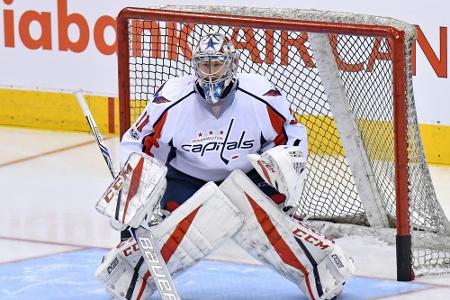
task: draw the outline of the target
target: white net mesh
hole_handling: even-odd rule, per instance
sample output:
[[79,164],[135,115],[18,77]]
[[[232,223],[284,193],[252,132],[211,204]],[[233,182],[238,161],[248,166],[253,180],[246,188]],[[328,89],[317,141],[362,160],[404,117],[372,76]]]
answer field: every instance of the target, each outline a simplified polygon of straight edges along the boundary
[[[213,29],[230,36],[241,56],[240,72],[257,73],[263,75],[284,92],[298,120],[307,127],[310,154],[307,180],[298,209],[299,213],[312,219],[355,224],[367,226],[378,222],[385,227],[394,227],[396,223],[396,199],[394,157],[393,90],[393,61],[391,41],[377,33],[371,34],[368,25],[390,26],[405,32],[405,52],[406,68],[403,72],[407,83],[408,154],[410,214],[413,242],[413,258],[416,274],[434,273],[438,270],[448,272],[450,268],[450,226],[436,197],[425,159],[419,131],[412,89],[411,66],[411,47],[415,37],[415,27],[393,19],[361,15],[290,9],[266,9],[198,6],[182,7],[169,6],[164,9],[211,13],[352,24],[361,24],[361,32],[353,35],[335,33],[326,35],[337,76],[334,80],[342,91],[333,94],[325,80],[326,65],[320,70],[319,49],[312,47],[310,38],[313,34],[301,29],[295,30],[256,28],[240,25],[239,21],[221,26],[208,22],[195,24],[187,22],[182,18],[176,22],[141,18],[132,19],[128,21],[129,59],[128,70],[119,70],[129,74],[130,101],[126,104],[131,113],[131,123],[135,120],[161,84],[169,78],[193,73],[190,62],[192,48],[206,32]],[[343,107],[350,112],[351,118],[339,116],[332,108],[336,105],[329,101],[341,97]],[[352,139],[358,139],[356,147],[341,138],[347,135],[341,132],[346,128],[353,128]],[[365,156],[359,161],[365,172],[359,170],[353,156]],[[366,185],[374,186],[365,193]],[[317,28],[316,33],[325,31]]]

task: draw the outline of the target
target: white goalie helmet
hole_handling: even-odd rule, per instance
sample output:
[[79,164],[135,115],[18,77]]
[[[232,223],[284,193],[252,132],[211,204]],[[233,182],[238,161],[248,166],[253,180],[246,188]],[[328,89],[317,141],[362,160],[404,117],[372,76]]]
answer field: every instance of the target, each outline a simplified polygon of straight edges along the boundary
[[224,95],[223,94],[228,85],[234,80],[237,71],[239,56],[230,40],[222,34],[211,32],[201,38],[198,44],[193,51],[192,59],[192,63],[199,85],[203,90],[207,101],[213,104],[220,102]]

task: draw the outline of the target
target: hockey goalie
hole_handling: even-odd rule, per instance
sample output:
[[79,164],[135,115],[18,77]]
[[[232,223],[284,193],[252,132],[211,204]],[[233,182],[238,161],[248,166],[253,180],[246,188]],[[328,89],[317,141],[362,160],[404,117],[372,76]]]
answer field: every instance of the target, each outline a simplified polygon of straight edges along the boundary
[[[340,294],[346,281],[354,272],[353,265],[334,242],[292,216],[300,199],[307,170],[307,138],[305,129],[290,112],[288,102],[280,91],[265,78],[258,75],[237,73],[239,58],[229,38],[217,33],[210,33],[202,37],[193,52],[192,65],[195,74],[169,80],[160,87],[145,110],[123,137],[121,144],[122,170],[97,204],[97,209],[110,218],[114,228],[122,230],[128,226],[146,228],[156,240],[161,255],[171,276],[176,276],[213,251],[228,239],[232,239],[254,257],[296,284],[309,299],[334,299]],[[158,287],[143,259],[141,249],[133,238],[125,239],[109,253],[97,270],[96,275],[105,285],[107,290],[117,299],[144,299],[152,294]]]

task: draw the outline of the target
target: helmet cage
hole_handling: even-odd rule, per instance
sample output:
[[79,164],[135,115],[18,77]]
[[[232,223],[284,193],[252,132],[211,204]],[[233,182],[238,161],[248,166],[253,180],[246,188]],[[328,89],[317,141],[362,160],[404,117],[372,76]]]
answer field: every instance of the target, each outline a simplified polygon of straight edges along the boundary
[[[206,82],[210,84],[215,84],[226,79],[228,71],[231,67],[232,60],[231,57],[223,55],[203,55],[203,54],[194,58],[195,70],[197,78],[202,82]],[[205,67],[202,67],[202,64],[205,64]],[[205,71],[205,69],[209,69],[209,71]]]
[[224,90],[231,82],[235,78],[238,64],[238,56],[235,51],[234,46],[222,35],[214,33],[201,38],[199,45],[195,48],[192,59],[193,66],[198,82],[204,91],[206,100],[214,104],[220,101],[223,95]]

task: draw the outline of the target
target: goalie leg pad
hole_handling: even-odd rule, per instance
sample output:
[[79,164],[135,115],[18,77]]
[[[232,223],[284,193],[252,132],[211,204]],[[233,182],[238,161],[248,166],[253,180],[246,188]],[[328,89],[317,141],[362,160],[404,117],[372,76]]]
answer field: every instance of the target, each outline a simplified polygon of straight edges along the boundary
[[107,291],[116,299],[145,299],[153,293],[153,290],[148,287],[148,278],[144,278],[142,273],[145,269],[141,267],[145,262],[140,254],[138,244],[132,239],[128,239],[128,240],[121,242],[117,247],[112,249],[101,264],[96,271],[95,276],[104,283]]
[[311,228],[304,223],[294,219],[285,217],[287,222],[285,223],[290,229],[297,243],[307,256],[312,266],[312,270],[315,282],[320,281],[321,292],[319,292],[320,299],[331,299],[340,293],[344,284],[353,274],[355,270],[353,263],[343,253],[340,247],[335,244],[335,241],[328,238],[321,233]]
[[331,299],[340,292],[346,279],[350,277],[354,270],[351,262],[347,260],[332,240],[327,239],[322,235],[310,229],[305,225],[294,220],[280,211],[275,204],[256,187],[245,174],[238,170],[232,173],[219,187],[239,208],[243,214],[246,221],[242,228],[233,238],[243,248],[258,260],[270,265],[282,275],[297,284],[310,299]]
[[[242,215],[239,210],[220,190],[213,182],[209,182],[159,224],[151,227],[150,230],[160,246],[160,252],[167,264],[169,272],[175,276],[185,269],[212,252],[224,241],[234,235],[244,223]],[[118,248],[112,250],[106,259],[97,270],[96,276],[105,283],[106,287],[116,298],[125,299],[123,295],[133,296],[128,299],[138,299],[144,295],[151,295],[156,288],[145,264],[138,246],[133,240],[129,240],[125,243],[120,244]]]

